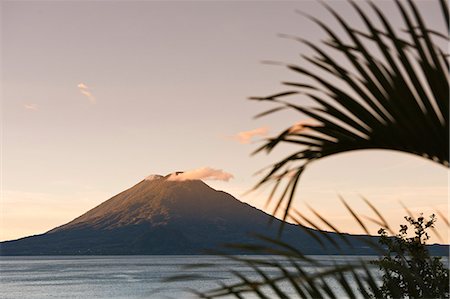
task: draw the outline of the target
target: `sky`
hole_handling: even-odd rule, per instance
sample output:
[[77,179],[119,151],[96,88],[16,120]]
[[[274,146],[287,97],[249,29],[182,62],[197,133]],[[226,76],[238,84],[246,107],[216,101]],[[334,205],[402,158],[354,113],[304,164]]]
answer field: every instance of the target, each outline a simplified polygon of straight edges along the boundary
[[[273,154],[250,156],[263,139],[306,118],[292,111],[281,112],[259,120],[252,117],[272,106],[247,100],[250,96],[264,96],[283,91],[282,81],[302,81],[297,75],[282,67],[261,63],[268,60],[305,64],[300,55],[309,51],[294,41],[278,37],[279,33],[297,35],[316,42],[325,37],[321,30],[294,10],[301,10],[333,24],[332,18],[317,1],[272,2],[268,1],[161,1],[1,1],[1,47],[2,148],[0,218],[0,240],[8,240],[44,232],[69,221],[150,175],[203,168],[222,171],[233,176],[225,180],[206,181],[210,186],[230,193],[241,200],[263,210],[268,192],[260,190],[246,194],[260,178],[254,174],[292,151],[293,146],[276,149]],[[362,215],[373,216],[361,197],[367,198],[382,211],[391,224],[398,225],[406,213],[401,203],[415,213],[448,212],[448,169],[412,155],[386,151],[362,151],[337,155],[311,164],[300,181],[294,207],[311,216],[308,204],[346,232],[362,233],[339,200],[340,195]],[[445,28],[435,1],[421,1],[419,5],[430,27],[440,29]],[[332,1],[331,5],[349,21],[360,22],[345,1]],[[381,0],[380,6],[395,25],[400,23],[391,2]],[[441,220],[436,227],[445,241],[447,231]],[[377,226],[371,226],[373,234],[377,231]]]

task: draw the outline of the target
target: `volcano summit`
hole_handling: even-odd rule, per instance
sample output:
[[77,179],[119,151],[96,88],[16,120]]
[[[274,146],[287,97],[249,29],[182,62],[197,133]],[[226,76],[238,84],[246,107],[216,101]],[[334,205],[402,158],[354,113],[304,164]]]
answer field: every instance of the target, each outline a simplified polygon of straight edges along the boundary
[[[120,193],[68,223],[53,229],[43,234],[0,243],[0,255],[132,255],[145,254],[201,254],[210,249],[220,249],[223,243],[247,243],[251,241],[249,234],[260,234],[276,238],[281,221],[245,203],[222,191],[215,190],[200,180],[170,180],[172,174],[167,176],[151,175],[134,186]],[[304,254],[369,254],[374,253],[361,239],[375,237],[347,235],[354,248],[348,247],[336,233],[326,233],[331,238],[342,245],[343,251],[338,252],[336,248],[325,249],[311,237],[311,233],[318,233],[312,229],[286,224],[281,238],[301,250]],[[240,253],[238,249],[232,253]]]

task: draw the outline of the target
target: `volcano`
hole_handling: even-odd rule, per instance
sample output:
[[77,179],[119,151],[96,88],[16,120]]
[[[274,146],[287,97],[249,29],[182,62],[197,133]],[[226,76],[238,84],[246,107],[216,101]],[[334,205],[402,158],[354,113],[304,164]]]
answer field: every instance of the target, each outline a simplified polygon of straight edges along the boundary
[[[249,243],[252,239],[251,234],[259,234],[273,238],[277,238],[282,221],[238,200],[226,192],[215,190],[200,180],[191,180],[183,181],[169,179],[177,173],[168,176],[152,175],[66,224],[55,228],[43,234],[0,243],[0,255],[130,255],[153,254],[201,254],[209,250],[221,250],[224,243]],[[310,235],[318,232],[312,229],[285,223],[281,239],[298,248],[305,254],[374,254],[365,241],[369,238],[376,242],[375,237],[352,235],[347,235],[348,242],[344,242],[340,236],[334,233],[325,233],[327,238],[332,240],[339,245],[340,249],[334,246],[322,246]],[[237,249],[226,249],[232,253],[244,253]],[[323,239],[325,234],[317,234]]]

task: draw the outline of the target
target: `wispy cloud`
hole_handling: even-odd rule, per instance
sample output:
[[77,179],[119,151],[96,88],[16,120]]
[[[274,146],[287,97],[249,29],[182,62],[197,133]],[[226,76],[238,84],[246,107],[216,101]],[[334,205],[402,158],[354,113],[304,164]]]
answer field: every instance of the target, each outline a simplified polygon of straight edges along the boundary
[[175,181],[198,180],[212,180],[229,181],[233,176],[233,175],[224,171],[220,169],[215,169],[208,167],[203,167],[196,169],[192,170],[176,174],[177,173],[171,174],[168,178],[168,180]]
[[34,111],[38,110],[38,106],[37,104],[27,103],[22,105],[24,106],[23,107],[28,110],[34,110]]
[[306,125],[317,125],[318,123],[318,122],[311,118],[307,118],[309,119],[302,120],[297,122],[289,128],[289,133],[299,133],[307,129]]
[[90,89],[87,85],[83,83],[79,83],[77,86],[82,94],[86,96],[91,104],[95,104],[96,103],[96,99],[90,90]]
[[251,142],[253,138],[259,136],[263,137],[268,135],[269,129],[268,127],[260,127],[262,128],[257,128],[252,130],[240,132],[233,136],[231,137],[236,140],[242,144],[247,144]]

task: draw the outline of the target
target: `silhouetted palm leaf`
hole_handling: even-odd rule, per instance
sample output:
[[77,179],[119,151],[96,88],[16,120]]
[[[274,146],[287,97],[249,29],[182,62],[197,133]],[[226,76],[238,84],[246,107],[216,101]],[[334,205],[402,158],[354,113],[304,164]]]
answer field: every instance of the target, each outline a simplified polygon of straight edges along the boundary
[[[236,256],[218,252],[213,252],[228,259],[239,263],[247,267],[246,271],[239,272],[231,269],[230,273],[239,280],[229,283],[220,282],[220,287],[204,292],[196,291],[196,295],[202,298],[218,298],[230,296],[238,298],[247,298],[248,293],[259,298],[287,298],[295,293],[295,298],[385,298],[380,287],[380,273],[373,268],[373,263],[354,257],[351,264],[328,264],[304,255],[296,248],[280,240],[259,235],[255,235],[257,243],[237,244],[229,244],[228,248],[239,249],[253,255],[249,256],[245,255]],[[424,290],[428,289],[420,277],[421,269],[412,267],[406,264],[407,257],[400,251],[398,254],[404,259],[405,264],[389,264],[383,265],[385,275],[390,275],[389,271],[396,271],[401,274],[410,286],[417,286]],[[361,217],[349,206],[344,201],[344,204],[360,226],[367,227]],[[384,286],[396,298],[401,296],[397,285]],[[187,273],[184,277],[180,275],[175,276],[167,281],[197,278],[196,274]],[[382,254],[386,254],[386,249],[379,243],[370,245]],[[371,205],[378,218],[382,215],[375,207]],[[197,267],[216,267],[212,264],[202,264]],[[331,240],[324,239],[324,245],[332,245]],[[316,218],[321,222],[323,217],[317,213]],[[412,288],[410,294],[414,295],[417,290]],[[314,220],[310,220],[312,226],[317,227]],[[186,270],[192,269],[193,265],[185,266]],[[319,234],[323,237],[327,232],[323,231]],[[381,228],[386,229],[387,224]],[[442,221],[448,221],[445,217]],[[427,263],[432,264],[431,259]],[[332,230],[337,233],[337,229]]]
[[[270,139],[256,151],[270,151],[281,143],[293,143],[301,146],[299,150],[274,165],[256,187],[276,181],[275,190],[283,178],[289,180],[274,210],[291,205],[298,180],[306,167],[312,162],[339,153],[368,149],[382,149],[399,151],[425,157],[448,168],[449,162],[449,67],[445,51],[434,42],[433,38],[449,37],[428,28],[413,1],[395,1],[406,30],[395,31],[382,11],[372,2],[367,2],[375,14],[377,23],[369,17],[359,4],[349,1],[366,26],[365,30],[354,28],[328,5],[323,4],[335,18],[349,38],[348,43],[327,25],[314,17],[307,16],[327,33],[328,38],[321,46],[304,39],[292,37],[311,48],[316,55],[310,56],[301,55],[311,65],[303,66],[290,64],[286,66],[314,84],[288,82],[284,85],[299,88],[265,97],[253,97],[254,100],[274,102],[280,106],[259,115],[266,115],[284,108],[293,109],[314,120],[315,124],[303,124],[303,130],[288,128],[275,137]],[[308,97],[318,105],[311,107],[287,101],[286,97]],[[448,20],[448,9],[445,2],[441,1],[442,14]],[[338,51],[344,59],[328,53],[328,49]],[[374,54],[374,48],[381,54]]]
[[[376,25],[358,3],[349,1],[366,26],[365,30],[353,28],[329,6],[324,4],[350,38],[350,42],[344,40],[333,29],[314,17],[307,16],[325,31],[330,39],[318,46],[305,39],[292,37],[313,49],[315,56],[302,56],[310,66],[286,65],[292,70],[307,78],[308,82],[284,82],[285,85],[299,90],[290,90],[265,97],[251,98],[255,100],[276,102],[279,106],[262,113],[258,117],[277,112],[284,109],[293,109],[312,119],[313,123],[287,128],[277,136],[270,139],[256,151],[270,151],[282,143],[292,143],[302,146],[299,150],[273,165],[256,187],[270,183],[275,183],[269,201],[283,185],[283,179],[287,180],[274,212],[281,208],[285,208],[284,220],[289,217],[324,248],[331,245],[338,248],[347,241],[344,235],[329,221],[313,210],[313,214],[330,229],[339,235],[340,239],[332,238],[313,221],[298,211],[288,212],[302,173],[311,162],[339,153],[368,149],[379,149],[394,150],[421,156],[449,167],[449,91],[447,54],[432,39],[443,38],[448,40],[448,36],[428,28],[413,1],[403,2],[395,1],[406,30],[395,31],[387,18],[373,2],[367,2],[378,20]],[[254,271],[251,275],[230,271],[239,281],[228,284],[222,283],[219,288],[197,295],[204,298],[214,298],[228,296],[243,298],[249,293],[259,298],[287,298],[286,290],[279,283],[287,283],[299,298],[384,297],[383,289],[379,287],[380,282],[365,262],[361,260],[353,265],[323,267],[315,261],[305,256],[297,249],[279,240],[258,236],[257,244],[228,244],[230,248],[243,250],[255,254],[274,254],[285,259],[288,264],[264,256],[254,257],[223,255],[228,258],[244,264]],[[362,229],[370,234],[363,218],[368,219],[395,235],[381,213],[368,201],[364,199],[374,213],[376,217],[361,217],[345,201],[341,199],[348,211]],[[397,263],[392,269],[402,274],[409,285],[419,284],[424,289],[423,282],[414,269]],[[294,96],[310,98],[318,106],[310,107],[290,102],[284,99]],[[449,12],[446,2],[440,0],[440,5],[445,21],[449,24]],[[390,294],[401,296],[397,285],[388,286]],[[326,49],[340,52],[346,61],[328,53]],[[381,251],[385,248],[368,240],[368,245]],[[314,267],[316,271],[312,273],[305,270],[305,265]],[[313,231],[303,226],[304,222],[318,231]],[[448,227],[448,219],[437,211]],[[374,55],[374,46],[380,54]],[[414,289],[409,295],[417,296]]]

